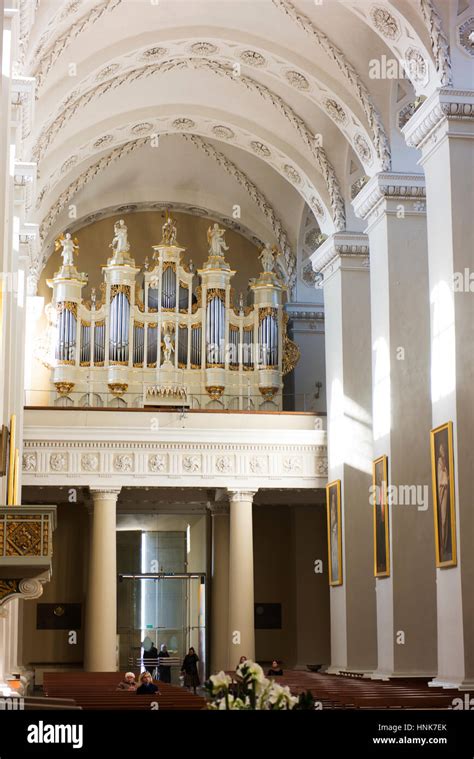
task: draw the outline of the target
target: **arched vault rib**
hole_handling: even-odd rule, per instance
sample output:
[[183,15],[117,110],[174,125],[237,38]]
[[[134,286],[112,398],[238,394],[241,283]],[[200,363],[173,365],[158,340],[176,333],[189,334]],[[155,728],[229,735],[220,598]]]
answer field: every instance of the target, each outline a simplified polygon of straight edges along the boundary
[[317,137],[309,128],[304,121],[282,98],[267,87],[248,76],[235,77],[233,68],[207,58],[181,60],[173,59],[126,72],[89,91],[70,104],[61,114],[41,135],[34,151],[34,158],[39,161],[44,155],[48,147],[65,122],[69,119],[81,108],[103,93],[147,76],[168,71],[178,67],[205,70],[239,83],[257,94],[268,102],[286,118],[298,134],[312,155],[320,172],[324,178],[329,196],[331,200],[332,216],[336,231],[345,229],[345,209],[343,197],[335,171]]
[[292,19],[304,32],[312,37],[328,56],[331,60],[335,61],[355,95],[360,101],[373,134],[373,138],[377,153],[381,162],[383,172],[391,169],[391,155],[390,144],[381,117],[373,103],[368,90],[362,81],[354,67],[348,62],[342,51],[301,12],[288,0],[272,0],[273,4]]
[[[332,122],[350,144],[362,163],[365,172],[369,177],[383,169],[370,133],[355,112],[355,103],[351,105],[346,91],[311,71],[304,61],[286,51],[276,53],[264,40],[256,38],[244,46],[243,42],[237,43],[230,37],[223,37],[224,30],[216,36],[207,36],[203,43],[200,36],[191,38],[180,38],[174,30],[170,30],[171,36],[166,37],[158,47],[141,46],[112,59],[88,74],[73,90],[75,100],[101,84],[105,84],[109,77],[103,75],[108,69],[119,75],[150,63],[165,60],[189,58],[189,51],[200,45],[215,50],[206,56],[224,65],[232,66],[234,75],[236,65],[250,71],[252,65],[246,58],[250,52],[255,54],[259,62],[256,69],[261,75],[277,81],[303,99],[315,104]],[[55,121],[71,102],[71,93],[56,107]],[[153,55],[152,61],[146,59],[150,50],[159,53]],[[133,37],[129,45],[136,44]]]
[[42,187],[38,197],[36,209],[40,211],[41,217],[46,218],[43,206],[45,199],[50,203],[49,209],[53,208],[51,199],[57,186],[67,180],[67,176],[73,172],[84,174],[87,169],[81,170],[81,164],[88,167],[95,154],[102,154],[106,147],[110,152],[139,137],[149,140],[151,145],[158,138],[172,134],[190,133],[241,149],[265,163],[292,185],[314,213],[322,230],[327,234],[332,234],[335,230],[326,193],[321,194],[323,179],[312,164],[291,146],[249,120],[227,112],[189,104],[180,104],[162,108],[158,117],[153,106],[143,111],[127,113],[123,122],[118,122],[113,118],[93,125],[93,131],[89,130],[87,141],[73,154],[65,147],[68,159],[57,168]]
[[[214,160],[244,188],[267,220],[281,249],[291,291],[294,287],[296,278],[296,257],[283,224],[274,209],[265,196],[243,171],[213,146],[201,138],[194,135],[182,135],[192,142],[194,146],[202,150]],[[79,191],[94,177],[109,166],[115,161],[137,149],[148,144],[148,138],[140,138],[128,142],[113,150],[92,165],[71,183],[61,194],[40,225],[40,237],[47,246],[46,237],[60,213],[74,196]]]

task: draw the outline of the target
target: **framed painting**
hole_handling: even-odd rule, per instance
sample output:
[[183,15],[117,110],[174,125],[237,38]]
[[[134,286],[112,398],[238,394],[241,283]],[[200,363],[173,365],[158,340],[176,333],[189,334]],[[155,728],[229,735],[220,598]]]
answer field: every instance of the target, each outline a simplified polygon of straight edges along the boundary
[[329,584],[332,586],[342,585],[343,581],[342,558],[341,506],[341,480],[336,480],[326,485],[327,517],[328,541],[328,546]]
[[373,461],[372,473],[374,498],[373,526],[374,534],[374,576],[381,578],[390,576],[389,520],[388,501],[388,460],[386,455],[383,455]]
[[456,566],[457,562],[456,528],[455,513],[454,478],[453,422],[447,422],[431,431],[431,457],[435,536],[436,566],[442,568]]

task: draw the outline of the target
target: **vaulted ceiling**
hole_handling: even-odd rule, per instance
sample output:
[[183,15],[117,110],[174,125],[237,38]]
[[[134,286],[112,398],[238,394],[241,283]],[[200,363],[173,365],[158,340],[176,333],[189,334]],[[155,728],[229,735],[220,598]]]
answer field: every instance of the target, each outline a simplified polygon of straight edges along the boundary
[[[292,0],[39,0],[22,0],[19,75],[36,78],[35,110],[24,121],[23,161],[37,161],[37,182],[30,201],[31,220],[40,225],[41,257],[47,257],[58,234],[74,222],[75,229],[103,209],[122,205],[163,203],[200,206],[222,218],[236,219],[258,238],[279,244],[290,279],[294,278],[300,226],[309,206],[324,234],[358,226],[349,202],[365,178],[383,170],[414,170],[418,156],[405,145],[399,128],[417,99],[451,80],[450,63],[446,29],[452,9],[430,0]],[[408,75],[398,81],[375,69],[386,59],[406,61]]]

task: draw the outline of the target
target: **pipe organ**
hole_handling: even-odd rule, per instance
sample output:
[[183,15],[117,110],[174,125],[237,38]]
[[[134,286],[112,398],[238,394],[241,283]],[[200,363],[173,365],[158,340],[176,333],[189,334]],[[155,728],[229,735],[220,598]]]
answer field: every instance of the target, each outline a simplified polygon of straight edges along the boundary
[[161,244],[154,246],[151,266],[146,259],[143,273],[130,255],[127,229],[123,221],[116,222],[111,256],[103,268],[102,298],[99,303],[93,289],[90,302],[83,302],[82,291],[88,276],[77,271],[73,256],[78,247],[69,234],[58,239],[57,248],[62,247],[63,266],[47,284],[53,289],[53,302],[57,315],[55,358],[51,380],[56,390],[55,403],[62,405],[95,406],[100,405],[156,406],[160,405],[239,409],[282,408],[283,376],[295,366],[299,350],[287,336],[283,297],[286,288],[274,269],[275,251],[265,247],[260,254],[264,270],[248,284],[254,304],[245,307],[242,295],[238,305],[234,304],[231,281],[234,274],[225,258],[226,244],[223,231],[216,223],[208,229],[209,257],[197,273],[183,261],[184,248],[178,245],[176,223],[169,215],[164,225]]

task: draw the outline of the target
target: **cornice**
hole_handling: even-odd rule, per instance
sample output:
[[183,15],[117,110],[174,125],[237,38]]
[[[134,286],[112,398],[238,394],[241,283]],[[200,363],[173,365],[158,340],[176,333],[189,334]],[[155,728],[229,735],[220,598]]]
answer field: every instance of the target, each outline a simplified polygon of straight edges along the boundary
[[[380,173],[369,180],[352,202],[355,214],[360,218],[366,219],[372,215],[383,201],[394,200],[400,202],[425,200],[426,196],[425,181],[423,174]],[[420,207],[420,211],[425,209]]]
[[343,257],[350,257],[354,259],[355,264],[358,260],[366,269],[368,264],[369,250],[369,244],[367,235],[357,232],[340,232],[328,237],[310,257],[314,270],[325,274],[330,268],[334,267],[335,263]]
[[[88,486],[97,498],[116,497],[122,486],[174,486],[178,482],[182,485],[250,490],[256,490],[260,487],[270,487],[278,480],[278,487],[322,487],[327,476],[327,459],[326,432],[316,429],[313,434],[320,437],[320,444],[274,443],[257,442],[252,444],[193,443],[171,444],[167,443],[103,441],[25,440],[22,464],[24,485],[63,485]],[[110,480],[109,486],[103,479]]]
[[474,90],[457,90],[449,88],[445,88],[435,92],[418,108],[402,130],[408,146],[422,150],[430,144],[431,140],[442,126],[450,123],[456,123],[462,121],[474,126]]

